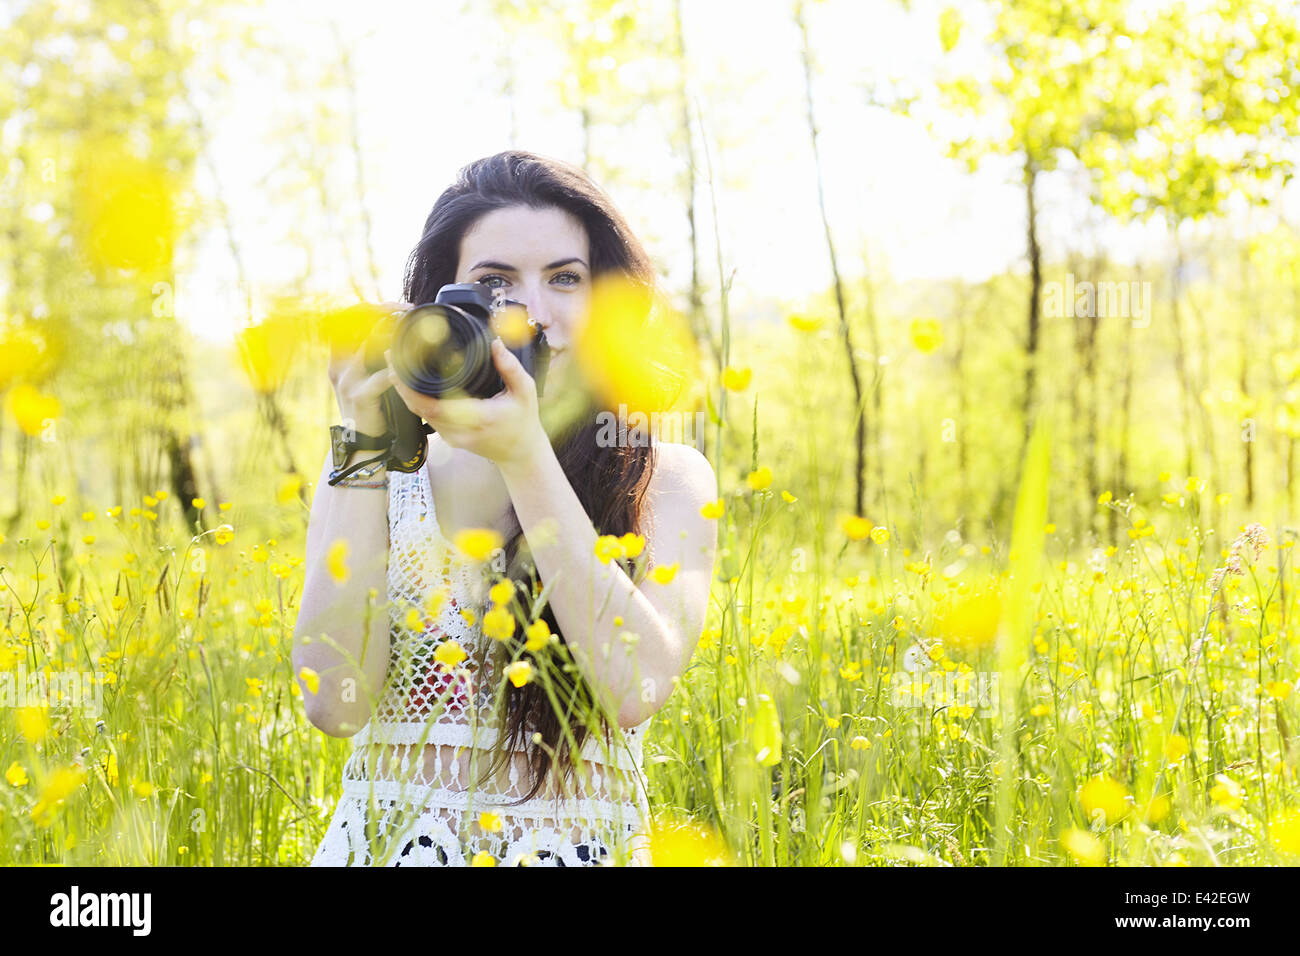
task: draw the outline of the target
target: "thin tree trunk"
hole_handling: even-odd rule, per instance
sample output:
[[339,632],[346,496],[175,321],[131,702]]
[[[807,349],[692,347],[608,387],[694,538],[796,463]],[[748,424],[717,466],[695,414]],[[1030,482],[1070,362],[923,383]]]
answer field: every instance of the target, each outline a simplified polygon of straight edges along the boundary
[[811,54],[804,14],[803,0],[795,0],[794,17],[800,32],[806,111],[816,175],[819,209],[824,229],[842,338],[852,384],[856,422],[855,437],[856,448],[854,481],[855,497],[855,514],[862,515],[864,510],[865,438],[865,412],[862,388],[848,318],[843,285],[838,268],[833,238],[826,207],[824,185],[812,91],[812,71]]
[[1039,348],[1042,275],[1041,250],[1037,233],[1036,186],[1037,171],[1032,161],[1027,157],[1024,172],[1027,208],[1027,248],[1030,267],[1030,292],[1029,296],[1022,418],[1024,431],[1023,444],[1027,448],[1035,413],[1037,357]]

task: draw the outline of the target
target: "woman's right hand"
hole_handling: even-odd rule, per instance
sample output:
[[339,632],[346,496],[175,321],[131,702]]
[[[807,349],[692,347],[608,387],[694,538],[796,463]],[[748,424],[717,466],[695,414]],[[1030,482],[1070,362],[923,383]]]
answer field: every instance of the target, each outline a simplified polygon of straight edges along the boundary
[[[380,435],[388,428],[381,397],[391,386],[389,362],[377,371],[368,370],[366,363],[366,347],[364,343],[353,353],[332,356],[329,365],[329,377],[334,388],[341,416],[360,434]],[[384,313],[403,311],[412,307],[406,302],[385,302],[376,307]]]

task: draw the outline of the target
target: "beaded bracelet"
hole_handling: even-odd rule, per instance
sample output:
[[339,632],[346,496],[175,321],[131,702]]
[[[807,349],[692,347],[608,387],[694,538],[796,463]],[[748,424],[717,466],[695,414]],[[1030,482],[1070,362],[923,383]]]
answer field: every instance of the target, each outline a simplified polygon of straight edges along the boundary
[[340,486],[354,488],[387,488],[389,483],[386,472],[379,478],[374,477],[385,470],[385,463],[381,461],[370,466],[360,469],[347,477],[338,481],[335,486]]

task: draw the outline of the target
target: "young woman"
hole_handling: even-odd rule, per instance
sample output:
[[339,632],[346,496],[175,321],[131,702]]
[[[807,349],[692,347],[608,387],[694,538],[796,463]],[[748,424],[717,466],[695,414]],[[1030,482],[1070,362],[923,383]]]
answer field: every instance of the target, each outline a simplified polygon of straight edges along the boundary
[[[603,192],[577,168],[519,150],[472,162],[437,200],[407,265],[405,302],[430,303],[445,283],[480,282],[522,304],[545,331],[553,355],[540,401],[534,380],[498,338],[491,355],[506,387],[492,398],[431,398],[407,388],[390,368],[369,373],[361,353],[330,365],[341,416],[363,435],[384,433],[381,395],[389,388],[433,427],[424,468],[328,484],[329,460],[317,487],[308,530],[305,582],[292,659],[303,686],[308,719],[325,734],[358,737],[344,772],[343,792],[312,865],[648,865],[648,813],[641,753],[644,732],[689,661],[703,625],[715,553],[716,525],[699,510],[716,495],[716,478],[706,458],[686,444],[600,441],[602,402],[583,390],[572,349],[585,320],[593,282],[613,275],[652,290],[655,276],[646,254]],[[472,528],[498,533],[506,544],[498,562],[477,560],[450,543]],[[596,554],[601,535],[622,536],[632,561]],[[653,579],[648,569],[676,564],[676,575]],[[568,399],[566,416],[547,415]],[[348,465],[375,454],[357,450]],[[519,624],[501,608],[521,609]],[[544,624],[529,623],[540,604]]]

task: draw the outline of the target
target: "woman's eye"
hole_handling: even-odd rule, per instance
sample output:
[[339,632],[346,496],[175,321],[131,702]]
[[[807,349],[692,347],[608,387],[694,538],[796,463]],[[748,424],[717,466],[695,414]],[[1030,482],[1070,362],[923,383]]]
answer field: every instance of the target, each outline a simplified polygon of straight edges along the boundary
[[555,278],[557,279],[566,278],[572,280],[564,284],[576,284],[582,280],[576,273],[570,272],[559,273]]
[[496,279],[501,279],[504,283],[504,277],[494,274],[489,276],[480,277],[477,281],[488,286],[490,288],[497,288],[498,286],[493,284],[491,280]]

